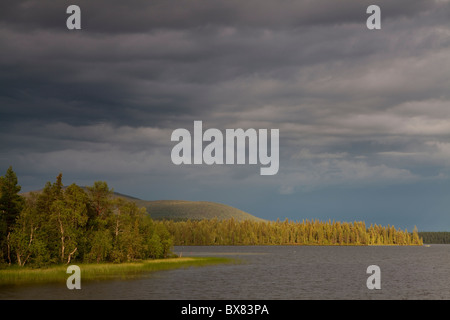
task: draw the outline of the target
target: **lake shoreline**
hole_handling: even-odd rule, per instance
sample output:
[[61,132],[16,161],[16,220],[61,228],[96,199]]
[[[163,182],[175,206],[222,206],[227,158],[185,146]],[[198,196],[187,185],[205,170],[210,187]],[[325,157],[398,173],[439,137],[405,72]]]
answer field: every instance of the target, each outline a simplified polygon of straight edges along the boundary
[[[88,263],[72,264],[80,267],[82,281],[97,281],[117,279],[128,279],[141,276],[151,272],[177,269],[182,268],[197,267],[229,263],[235,262],[236,259],[216,257],[178,257],[176,258],[158,259],[116,264],[112,263],[86,264]],[[59,283],[65,283],[70,274],[66,272],[69,265],[56,265],[42,268],[22,267],[13,266],[0,270],[0,286],[23,285]]]

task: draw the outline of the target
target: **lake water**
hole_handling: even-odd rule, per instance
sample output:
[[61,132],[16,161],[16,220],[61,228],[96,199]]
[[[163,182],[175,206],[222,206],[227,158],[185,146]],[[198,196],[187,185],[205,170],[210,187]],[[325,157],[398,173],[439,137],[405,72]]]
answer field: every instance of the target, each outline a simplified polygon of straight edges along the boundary
[[[241,259],[239,264],[229,264],[155,272],[136,279],[82,283],[82,290],[68,290],[65,285],[19,286],[0,288],[0,299],[93,299],[210,300],[274,300],[337,299],[450,299],[450,245],[431,245],[430,247],[372,246],[368,247],[334,246],[261,246],[175,247],[174,251],[185,256],[223,256]],[[381,271],[381,290],[368,290],[366,283],[368,276],[366,268],[371,265],[378,265]]]

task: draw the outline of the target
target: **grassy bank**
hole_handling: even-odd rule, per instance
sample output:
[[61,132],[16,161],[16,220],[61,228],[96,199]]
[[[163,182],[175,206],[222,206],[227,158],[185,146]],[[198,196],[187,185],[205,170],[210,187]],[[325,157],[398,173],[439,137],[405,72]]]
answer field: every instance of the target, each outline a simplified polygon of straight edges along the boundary
[[[149,272],[191,267],[205,266],[233,262],[234,260],[226,258],[216,257],[185,257],[179,258],[148,260],[138,262],[114,264],[110,263],[98,264],[76,264],[80,267],[81,273],[81,282],[88,281],[114,279],[128,279],[134,277],[141,276]],[[40,284],[45,283],[65,283],[70,274],[66,273],[68,265],[59,265],[46,268],[33,269],[31,268],[22,268],[14,266],[0,271],[0,285]]]

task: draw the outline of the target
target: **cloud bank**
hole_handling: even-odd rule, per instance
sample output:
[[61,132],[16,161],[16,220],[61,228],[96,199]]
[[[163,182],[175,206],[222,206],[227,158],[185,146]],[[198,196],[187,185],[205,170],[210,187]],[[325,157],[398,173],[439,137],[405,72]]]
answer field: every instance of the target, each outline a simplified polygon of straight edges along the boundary
[[[263,200],[270,194],[275,202],[284,202],[286,196],[302,196],[313,190],[336,188],[400,187],[425,183],[449,183],[450,129],[450,25],[450,5],[448,1],[377,1],[382,10],[382,30],[370,31],[365,27],[367,1],[272,1],[202,0],[126,1],[77,1],[82,11],[82,31],[70,32],[65,27],[67,1],[7,1],[0,5],[0,167],[14,166],[25,189],[36,188],[62,171],[67,178],[83,184],[104,178],[121,191],[147,199],[178,198],[212,199],[246,207],[248,203],[235,194],[247,194],[254,214],[270,217]],[[177,128],[192,128],[193,120],[201,120],[209,128],[275,128],[280,130],[280,171],[274,178],[259,177],[257,166],[215,166],[177,167],[170,162],[171,132]]]

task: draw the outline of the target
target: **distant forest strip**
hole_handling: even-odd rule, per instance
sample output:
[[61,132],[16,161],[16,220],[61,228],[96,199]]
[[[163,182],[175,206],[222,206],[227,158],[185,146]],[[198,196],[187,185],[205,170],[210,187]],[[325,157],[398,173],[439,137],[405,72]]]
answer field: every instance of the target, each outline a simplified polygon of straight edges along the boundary
[[181,221],[163,220],[154,222],[164,225],[173,238],[174,245],[424,245],[415,227],[412,233],[389,226],[385,227],[377,225],[366,226],[364,222],[355,222],[351,223],[330,221],[325,222],[316,220],[299,222],[287,221],[269,221],[265,222],[251,221],[245,221],[239,222],[233,219],[223,220],[209,220]]
[[426,244],[450,244],[450,232],[419,232],[419,236],[423,238],[423,242]]
[[40,193],[32,193],[25,198],[18,194],[21,188],[11,166],[4,176],[0,178],[0,266],[15,265],[21,266],[30,265],[36,267],[60,264],[113,262],[119,263],[170,257],[173,240],[163,225],[154,223],[144,208],[138,208],[135,203],[119,198],[113,198],[113,190],[109,188],[106,182],[98,181],[91,187],[83,188],[73,184],[64,188],[62,181],[62,174],[58,175],[55,183],[48,182]]

